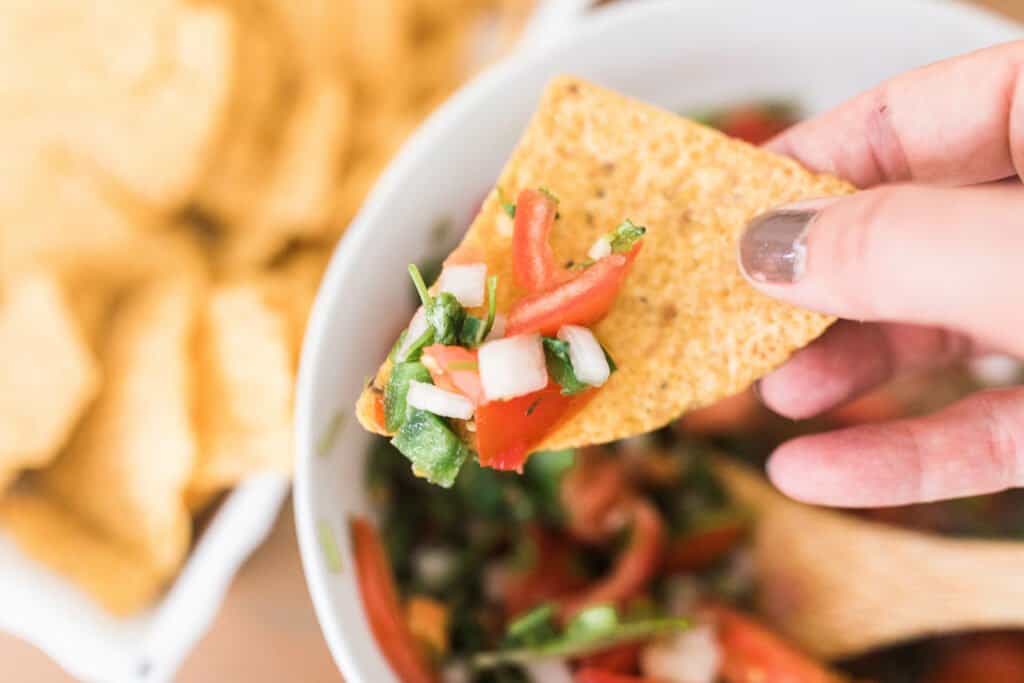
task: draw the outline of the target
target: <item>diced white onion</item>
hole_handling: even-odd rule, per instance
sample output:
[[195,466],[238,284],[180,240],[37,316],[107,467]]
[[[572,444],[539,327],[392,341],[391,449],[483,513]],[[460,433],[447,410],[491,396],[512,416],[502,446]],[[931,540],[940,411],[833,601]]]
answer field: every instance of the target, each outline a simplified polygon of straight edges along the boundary
[[486,264],[470,264],[468,265],[450,265],[443,268],[438,284],[439,291],[451,293],[464,307],[481,306],[484,302],[486,274]]
[[498,313],[495,317],[492,327],[485,340],[486,341],[498,340],[504,336],[506,321],[506,316],[502,314]]
[[470,419],[473,415],[475,410],[473,403],[465,396],[444,390],[427,383],[411,380],[407,396],[408,405],[440,416],[466,420]]
[[646,646],[641,653],[641,669],[644,676],[668,683],[714,683],[717,679],[721,662],[721,655],[714,629],[709,625],[700,625],[666,639],[656,641]]
[[420,306],[414,315],[406,331],[405,337],[396,355],[399,362],[406,360],[406,357],[412,344],[422,336],[427,330],[429,326],[424,307]]
[[571,364],[577,379],[584,383],[594,386],[599,386],[606,382],[610,375],[610,367],[601,345],[591,331],[585,327],[573,325],[565,325],[558,331],[558,338],[569,343],[569,355]]
[[451,548],[433,546],[429,546],[418,549],[413,558],[413,562],[418,578],[428,586],[435,587],[443,586],[455,567],[457,560],[455,552]]
[[970,372],[976,380],[986,386],[994,387],[1011,385],[1020,381],[1024,368],[1021,362],[1010,356],[999,354],[992,354],[973,359],[969,363]]
[[454,661],[446,666],[441,673],[441,679],[443,683],[470,683],[472,673],[468,664],[461,661]]
[[565,660],[559,659],[548,659],[524,663],[522,668],[526,669],[531,681],[535,683],[573,683],[573,678],[571,670]]
[[588,257],[593,260],[598,260],[612,253],[611,244],[607,236],[602,236],[591,246],[588,252]]
[[509,399],[539,391],[547,385],[548,377],[540,335],[535,334],[510,337],[485,343],[478,350],[478,362],[481,381],[485,396],[489,400]]

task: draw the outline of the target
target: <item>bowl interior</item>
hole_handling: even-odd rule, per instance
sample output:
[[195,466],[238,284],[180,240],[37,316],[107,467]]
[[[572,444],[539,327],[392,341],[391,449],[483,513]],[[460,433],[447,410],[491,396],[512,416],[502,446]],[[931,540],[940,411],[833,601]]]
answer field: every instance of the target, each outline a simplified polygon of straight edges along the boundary
[[626,2],[591,15],[559,43],[514,59],[486,73],[455,96],[420,129],[385,174],[336,251],[314,307],[302,357],[297,404],[296,520],[306,574],[319,618],[332,653],[349,683],[395,681],[376,648],[363,616],[351,560],[346,520],[350,514],[367,511],[362,469],[369,438],[352,417],[354,401],[414,309],[404,268],[446,254],[456,243],[524,127],[548,78],[561,73],[572,73],[677,111],[698,111],[706,107],[761,98],[794,98],[809,115],[823,110],[893,74],[945,57],[1017,37],[1020,29],[990,15],[951,3],[879,0],[839,3],[781,0],[775,2],[694,0],[680,2]]

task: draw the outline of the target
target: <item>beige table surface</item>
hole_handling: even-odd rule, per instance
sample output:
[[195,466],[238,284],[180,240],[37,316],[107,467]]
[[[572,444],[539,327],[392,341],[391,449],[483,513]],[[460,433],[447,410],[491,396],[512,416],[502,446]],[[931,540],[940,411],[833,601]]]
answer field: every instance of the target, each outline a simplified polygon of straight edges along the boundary
[[[251,683],[277,683],[281,681],[301,681],[305,683],[340,680],[319,630],[303,580],[289,503],[270,538],[241,570],[211,631],[187,661],[178,679],[182,683],[225,683],[233,680]],[[11,636],[0,633],[0,683],[64,683],[72,680],[35,648]],[[984,0],[977,2],[1024,22],[1024,0]]]

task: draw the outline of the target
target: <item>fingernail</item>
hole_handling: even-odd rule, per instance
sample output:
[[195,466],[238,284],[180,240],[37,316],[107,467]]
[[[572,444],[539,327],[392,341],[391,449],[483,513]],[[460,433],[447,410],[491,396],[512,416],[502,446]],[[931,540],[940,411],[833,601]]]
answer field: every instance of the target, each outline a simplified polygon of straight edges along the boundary
[[807,256],[807,235],[809,226],[820,211],[817,206],[800,204],[767,212],[754,218],[747,227],[739,242],[739,260],[744,273],[753,281],[777,284],[796,283],[804,274]]

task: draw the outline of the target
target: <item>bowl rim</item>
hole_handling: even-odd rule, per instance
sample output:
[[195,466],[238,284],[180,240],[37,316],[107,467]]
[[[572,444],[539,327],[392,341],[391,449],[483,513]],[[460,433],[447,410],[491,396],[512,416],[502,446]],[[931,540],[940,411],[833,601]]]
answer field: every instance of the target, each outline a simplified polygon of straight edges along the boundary
[[[374,185],[358,213],[335,246],[312,306],[302,346],[295,394],[294,429],[295,468],[293,506],[303,571],[320,628],[337,667],[354,683],[363,679],[356,652],[351,648],[333,611],[327,583],[331,576],[320,561],[316,519],[311,492],[316,461],[314,413],[314,390],[319,352],[342,281],[368,242],[374,238],[373,228],[389,199],[400,190],[401,182],[427,150],[432,149],[445,134],[485,99],[493,97],[503,84],[552,60],[620,22],[649,22],[660,16],[682,14],[712,7],[719,11],[743,7],[755,0],[691,0],[683,6],[675,0],[637,0],[607,6],[581,18],[573,30],[530,51],[517,52],[470,79],[428,117],[399,149]],[[894,7],[890,0],[858,0],[857,11],[871,17],[899,11],[902,15],[918,15],[965,22],[964,28],[990,34],[994,40],[1021,34],[1022,26],[990,9],[969,4],[965,1],[905,0]],[[780,12],[806,6],[805,0],[776,0]]]

